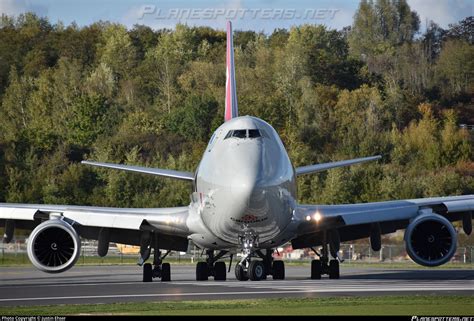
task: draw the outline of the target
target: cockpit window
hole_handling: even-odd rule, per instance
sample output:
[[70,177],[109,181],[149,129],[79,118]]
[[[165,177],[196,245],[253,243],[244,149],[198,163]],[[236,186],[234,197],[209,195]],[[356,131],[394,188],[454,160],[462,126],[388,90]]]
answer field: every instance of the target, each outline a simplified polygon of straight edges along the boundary
[[247,134],[247,132],[244,128],[244,130],[234,130],[232,136],[232,137],[241,138],[246,138]]
[[243,138],[257,138],[262,136],[259,130],[257,129],[241,129],[237,130],[230,130],[226,135],[224,139],[225,139],[233,137],[242,139]]
[[224,138],[224,139],[228,139],[228,138],[232,137],[233,131],[232,130],[228,132]]
[[254,138],[261,137],[260,132],[258,129],[249,129],[248,132],[248,138]]

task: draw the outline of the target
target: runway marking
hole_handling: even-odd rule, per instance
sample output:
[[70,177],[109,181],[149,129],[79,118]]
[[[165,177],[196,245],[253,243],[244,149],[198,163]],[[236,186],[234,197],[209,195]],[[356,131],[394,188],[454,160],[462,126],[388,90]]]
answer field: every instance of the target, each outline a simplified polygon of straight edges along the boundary
[[301,281],[297,282],[288,280],[290,281],[281,281],[241,282],[221,282],[217,283],[207,282],[180,282],[175,284],[186,285],[192,285],[204,287],[216,286],[235,287],[263,288],[268,287],[272,287],[281,288],[290,286],[305,287],[311,287],[332,285],[332,287],[347,286],[354,286],[358,287],[365,286],[423,286],[442,286],[445,284],[453,286],[457,284],[464,286],[467,284],[471,284],[471,288],[474,288],[474,281],[458,280],[446,280],[433,282],[432,280],[411,282],[408,283],[404,280],[390,280],[388,281],[372,280],[368,282],[365,280],[361,281],[331,280],[330,284],[327,280]]
[[179,293],[157,294],[138,294],[132,295],[128,294],[124,295],[102,295],[80,296],[43,297],[14,298],[0,299],[0,302],[32,301],[42,300],[43,301],[59,300],[96,299],[121,298],[146,297],[177,297],[184,296],[182,297],[197,296],[221,296],[244,295],[267,294],[279,294],[302,293],[329,293],[352,292],[386,292],[397,291],[401,292],[426,291],[430,291],[434,290],[441,291],[472,290],[472,288],[449,287],[437,288],[417,288],[417,289],[405,287],[390,289],[360,288],[352,288],[326,289],[298,290],[274,291],[247,291],[225,292],[215,292]]
[[20,287],[24,288],[39,287],[68,287],[89,286],[118,285],[130,285],[144,283],[141,281],[137,281],[133,282],[104,282],[98,283],[68,284],[40,284],[42,283],[36,284],[27,284],[5,285],[0,285],[0,289],[7,288],[16,288]]

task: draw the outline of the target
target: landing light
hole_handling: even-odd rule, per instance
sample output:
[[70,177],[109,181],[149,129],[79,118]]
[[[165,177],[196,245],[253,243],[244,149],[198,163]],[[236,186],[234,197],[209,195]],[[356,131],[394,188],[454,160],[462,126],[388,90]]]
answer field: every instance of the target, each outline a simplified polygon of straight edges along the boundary
[[316,212],[313,216],[314,220],[317,222],[319,222],[321,219],[322,218],[320,213],[318,212]]
[[322,219],[322,217],[318,210],[316,213],[311,216],[309,215],[308,214],[305,218],[306,221],[310,221],[312,220],[318,222]]

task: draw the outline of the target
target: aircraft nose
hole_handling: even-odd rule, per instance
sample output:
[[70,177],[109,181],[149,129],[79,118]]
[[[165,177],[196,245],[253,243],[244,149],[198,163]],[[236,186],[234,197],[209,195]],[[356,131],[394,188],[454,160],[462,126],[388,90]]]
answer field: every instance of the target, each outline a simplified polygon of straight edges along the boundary
[[258,222],[264,219],[268,208],[268,205],[265,196],[266,190],[262,180],[260,178],[261,173],[260,169],[257,167],[250,170],[248,169],[238,172],[231,184],[232,198],[233,199],[232,204],[231,215],[232,219],[239,223],[249,223]]
[[258,189],[258,170],[250,168],[245,168],[245,169],[238,171],[232,180],[231,187],[232,196],[234,200],[239,203],[245,204],[245,206],[248,206],[249,201],[254,191]]

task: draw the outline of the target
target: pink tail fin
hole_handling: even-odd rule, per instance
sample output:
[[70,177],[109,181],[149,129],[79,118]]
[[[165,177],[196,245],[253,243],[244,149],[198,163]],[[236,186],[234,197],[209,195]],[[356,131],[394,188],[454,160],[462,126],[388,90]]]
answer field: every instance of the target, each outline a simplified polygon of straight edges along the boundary
[[229,20],[227,23],[227,39],[226,62],[226,86],[225,109],[225,122],[235,117],[238,117],[238,110],[236,90],[235,72],[234,59],[233,38],[232,29],[232,25]]

